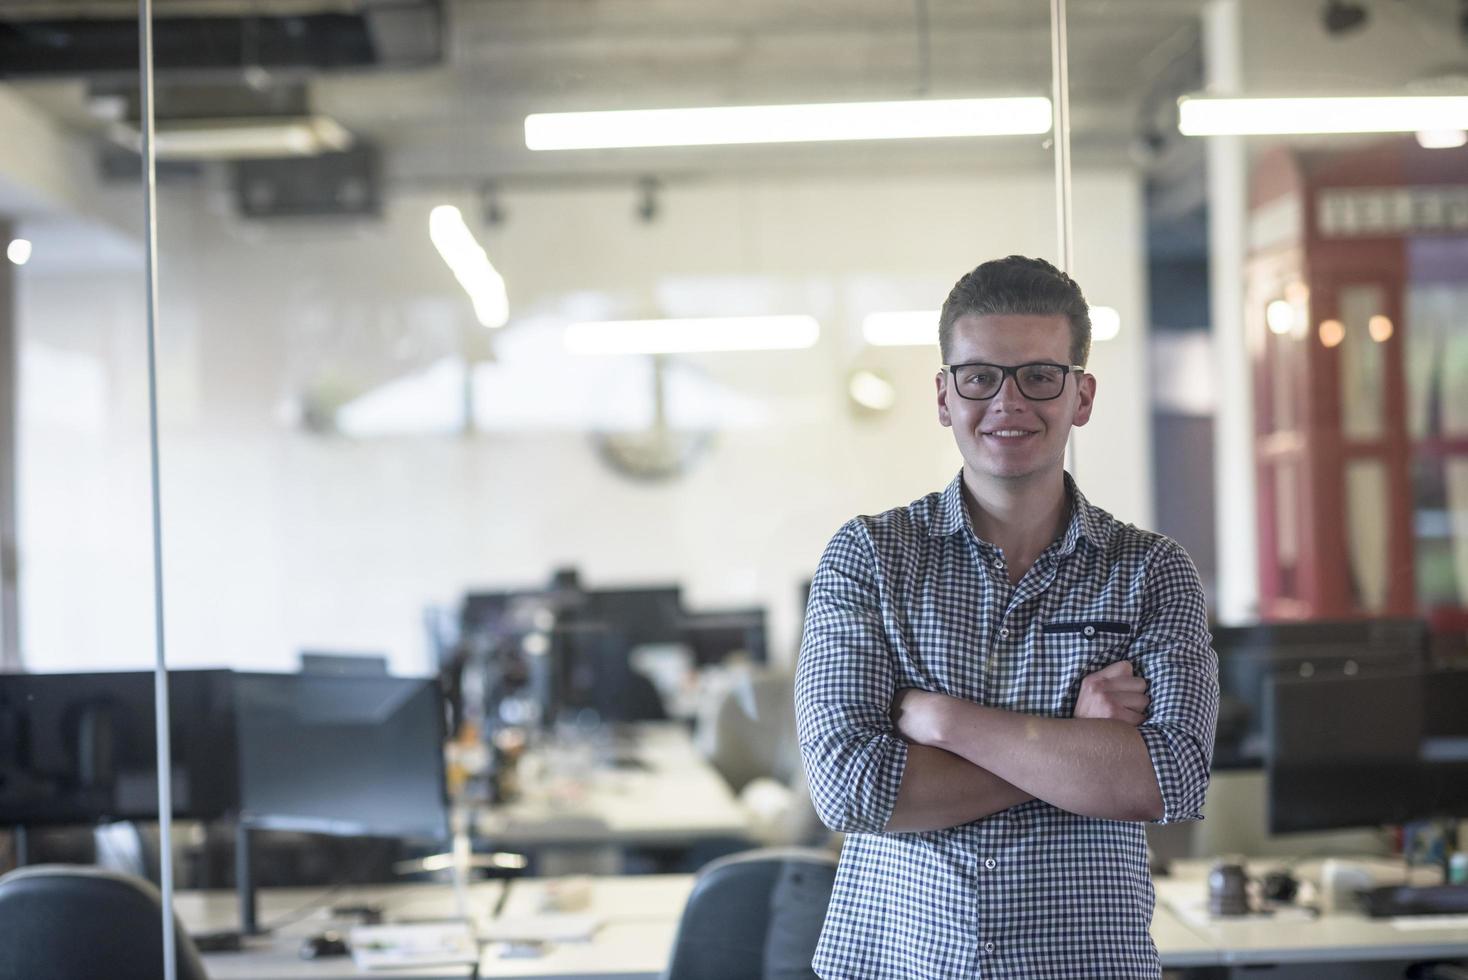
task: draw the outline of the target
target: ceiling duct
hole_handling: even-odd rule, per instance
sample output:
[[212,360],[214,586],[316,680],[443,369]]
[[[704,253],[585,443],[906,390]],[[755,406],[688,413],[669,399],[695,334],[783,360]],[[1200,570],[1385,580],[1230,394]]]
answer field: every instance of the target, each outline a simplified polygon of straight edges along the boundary
[[[156,0],[154,24],[155,68],[161,77],[181,79],[238,77],[250,70],[304,75],[348,69],[417,67],[442,60],[444,41],[443,0]],[[136,77],[139,47],[136,0],[11,0],[0,7],[0,79],[85,78],[94,82]]]

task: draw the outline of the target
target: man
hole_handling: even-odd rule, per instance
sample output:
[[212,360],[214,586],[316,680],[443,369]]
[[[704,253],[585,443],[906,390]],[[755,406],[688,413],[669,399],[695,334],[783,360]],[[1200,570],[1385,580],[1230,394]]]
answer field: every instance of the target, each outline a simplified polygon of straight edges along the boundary
[[796,684],[798,736],[817,810],[827,826],[848,834],[813,968],[824,978],[1157,978],[1161,968],[1148,931],[1154,904],[1143,823],[1198,820],[1208,779],[1218,692],[1203,593],[1192,562],[1171,539],[1121,523],[1086,500],[1062,466],[1069,430],[1090,420],[1097,379],[1083,371],[1091,347],[1088,307],[1076,283],[1043,260],[1013,256],[981,265],[957,283],[939,315],[944,368],[936,377],[938,421],[953,429],[964,467],[948,488],[904,507],[847,522],[828,545],[813,580]]

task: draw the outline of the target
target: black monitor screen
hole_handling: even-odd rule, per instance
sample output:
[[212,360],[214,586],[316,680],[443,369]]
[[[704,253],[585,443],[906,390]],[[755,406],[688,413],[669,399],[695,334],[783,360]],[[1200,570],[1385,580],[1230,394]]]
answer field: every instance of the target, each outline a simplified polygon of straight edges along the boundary
[[1267,683],[1273,679],[1343,677],[1407,671],[1422,668],[1426,653],[1427,629],[1423,621],[1411,619],[1383,619],[1375,620],[1265,624],[1241,627],[1214,627],[1212,640],[1219,659],[1220,699],[1213,763],[1215,769],[1261,768],[1264,764],[1266,747],[1264,704]]
[[683,640],[691,649],[695,663],[700,666],[720,664],[732,657],[743,656],[757,663],[767,663],[767,637],[765,612],[762,608],[733,611],[692,613],[685,615],[682,621]]
[[[0,824],[28,825],[93,823],[110,820],[153,820],[158,818],[154,676],[150,671],[76,674],[0,674]],[[235,743],[228,671],[174,671],[169,673],[170,735],[174,816],[189,819],[214,819],[232,812],[236,805]]]
[[1267,780],[1270,830],[1277,833],[1397,824],[1430,818],[1468,816],[1468,739],[1464,739],[1464,718],[1468,716],[1468,673],[1415,671],[1401,674],[1283,680],[1273,682],[1266,702],[1270,735]]
[[588,620],[606,623],[624,636],[629,648],[650,644],[681,643],[681,622],[683,615],[681,604],[681,590],[676,586],[591,591],[586,593],[579,616]]
[[328,833],[442,841],[448,836],[442,748],[444,734],[441,698],[434,681],[391,677],[254,674],[235,675],[239,737],[242,814],[252,826]]

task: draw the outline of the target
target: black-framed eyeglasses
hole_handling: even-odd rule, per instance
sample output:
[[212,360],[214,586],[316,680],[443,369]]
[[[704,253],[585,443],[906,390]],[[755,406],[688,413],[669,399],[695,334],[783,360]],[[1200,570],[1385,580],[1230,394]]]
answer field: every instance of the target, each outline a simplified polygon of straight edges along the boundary
[[1082,365],[1067,365],[1049,362],[1034,362],[1012,366],[977,362],[956,365],[945,365],[946,370],[952,372],[955,390],[961,397],[971,400],[989,400],[998,394],[1006,378],[1012,377],[1021,395],[1032,401],[1054,400],[1063,392],[1066,376],[1085,371]]

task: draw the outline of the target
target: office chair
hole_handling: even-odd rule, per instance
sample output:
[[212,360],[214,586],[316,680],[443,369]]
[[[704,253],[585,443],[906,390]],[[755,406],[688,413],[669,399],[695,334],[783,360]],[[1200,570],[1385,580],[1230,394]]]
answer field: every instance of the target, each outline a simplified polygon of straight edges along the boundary
[[[107,977],[113,980],[157,980],[163,975],[161,897],[151,883],[132,876],[86,866],[38,865],[18,869],[0,877],[0,980],[33,980],[44,977]],[[208,980],[191,939],[176,922],[178,980]]]
[[680,920],[665,980],[816,980],[811,965],[835,878],[836,859],[828,852],[803,848],[771,848],[748,851],[715,860],[700,871]]
[[[759,671],[739,679],[718,704],[710,722],[704,722],[699,738],[708,760],[744,803],[751,806],[750,836],[765,846],[817,845],[829,836],[814,809],[799,750],[794,717],[794,677],[787,672]],[[772,781],[789,793],[783,804],[771,809],[765,806],[773,799],[766,794],[761,801],[745,793],[756,780]]]

